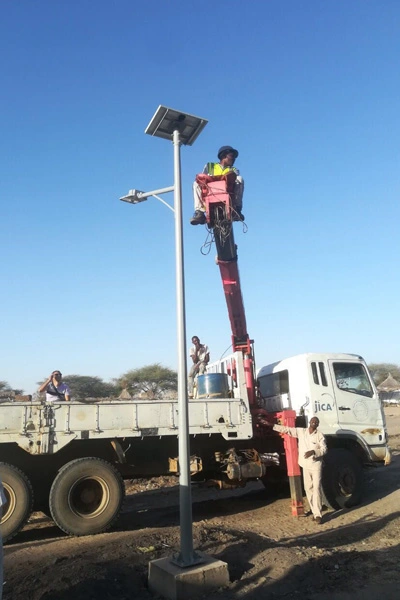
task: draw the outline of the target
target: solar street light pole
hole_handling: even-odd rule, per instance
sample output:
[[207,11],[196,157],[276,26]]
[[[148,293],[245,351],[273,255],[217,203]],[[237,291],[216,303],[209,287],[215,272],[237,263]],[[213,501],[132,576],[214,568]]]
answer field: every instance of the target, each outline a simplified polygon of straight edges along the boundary
[[174,157],[174,197],[175,221],[176,286],[178,360],[178,395],[179,417],[179,431],[178,442],[179,446],[180,506],[180,526],[181,542],[180,553],[174,560],[180,566],[190,566],[199,561],[194,557],[193,544],[191,484],[190,475],[190,451],[187,383],[186,327],[184,268],[183,228],[182,209],[180,139],[179,130],[175,129],[173,133]]
[[[172,141],[174,150],[174,185],[167,188],[158,189],[151,192],[143,192],[133,189],[120,200],[134,204],[144,201],[150,196],[154,196],[174,212],[175,222],[176,299],[177,311],[178,380],[178,436],[179,458],[180,520],[180,553],[172,559],[180,567],[189,567],[204,561],[193,549],[192,507],[190,469],[189,407],[188,406],[187,377],[186,332],[183,231],[181,174],[181,160],[180,149],[181,145],[192,145],[206,124],[207,120],[160,105],[145,131],[151,135]],[[174,191],[174,209],[155,194],[168,192]]]

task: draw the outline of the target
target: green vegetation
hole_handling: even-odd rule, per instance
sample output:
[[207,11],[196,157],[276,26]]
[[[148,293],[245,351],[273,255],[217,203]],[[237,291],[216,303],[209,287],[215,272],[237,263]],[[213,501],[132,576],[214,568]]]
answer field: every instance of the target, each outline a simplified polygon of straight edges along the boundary
[[0,381],[0,393],[13,392],[17,395],[21,395],[23,394],[23,390],[19,389],[12,389],[10,385],[5,381]]
[[[154,363],[140,368],[129,370],[124,374],[110,382],[105,382],[101,377],[72,374],[63,376],[63,380],[70,388],[72,398],[78,399],[118,397],[123,389],[126,389],[132,397],[141,395],[149,399],[157,399],[162,398],[165,392],[177,391],[177,372],[158,363]],[[0,392],[2,384],[7,385],[6,382],[0,382]],[[45,378],[37,384],[41,385]]]
[[158,363],[154,363],[146,366],[128,371],[115,381],[119,387],[127,389],[132,396],[136,396],[140,394],[145,395],[150,399],[154,399],[161,398],[165,392],[177,390],[177,372]]
[[70,375],[66,375],[63,379],[65,383],[67,383],[70,388],[72,397],[81,399],[88,398],[104,398],[118,395],[120,391],[114,383],[110,383],[104,382],[102,378],[95,376],[84,376],[74,374]]

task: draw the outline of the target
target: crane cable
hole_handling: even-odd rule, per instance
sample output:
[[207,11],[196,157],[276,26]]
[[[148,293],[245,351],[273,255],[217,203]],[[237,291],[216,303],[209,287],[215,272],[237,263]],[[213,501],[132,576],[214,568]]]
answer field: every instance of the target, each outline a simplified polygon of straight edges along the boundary
[[[215,241],[215,236],[214,229],[218,230],[218,234],[220,239],[221,246],[223,246],[229,237],[231,231],[232,225],[232,221],[225,218],[226,217],[221,218],[220,211],[216,211],[216,215],[214,227],[210,228],[206,223],[207,236],[203,244],[200,249],[200,251],[203,255],[207,255],[210,253],[212,245]],[[248,231],[248,227],[245,222],[241,222],[244,235]],[[232,212],[237,212],[232,208]]]

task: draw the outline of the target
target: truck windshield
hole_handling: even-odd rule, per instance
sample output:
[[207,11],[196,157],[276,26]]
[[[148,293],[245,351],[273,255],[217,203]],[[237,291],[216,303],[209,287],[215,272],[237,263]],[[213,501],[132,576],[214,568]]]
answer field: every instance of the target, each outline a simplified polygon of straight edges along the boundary
[[259,390],[262,397],[265,398],[276,396],[289,393],[289,382],[288,371],[284,370],[279,372],[270,374],[263,376],[258,379]]
[[373,390],[370,383],[369,378],[362,364],[338,363],[334,363],[333,366],[337,386],[340,390],[369,397],[373,397]]

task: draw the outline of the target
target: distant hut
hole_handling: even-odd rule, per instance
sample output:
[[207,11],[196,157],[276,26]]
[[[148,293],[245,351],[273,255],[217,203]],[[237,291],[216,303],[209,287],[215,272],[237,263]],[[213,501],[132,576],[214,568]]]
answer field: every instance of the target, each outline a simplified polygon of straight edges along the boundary
[[400,404],[400,383],[388,372],[388,377],[377,387],[381,400],[385,403],[396,404]]
[[118,398],[120,400],[131,400],[132,398],[132,397],[129,392],[127,388],[124,388],[120,394]]

